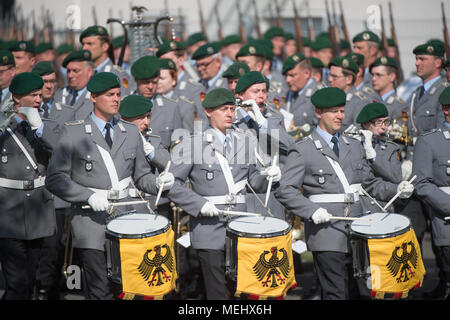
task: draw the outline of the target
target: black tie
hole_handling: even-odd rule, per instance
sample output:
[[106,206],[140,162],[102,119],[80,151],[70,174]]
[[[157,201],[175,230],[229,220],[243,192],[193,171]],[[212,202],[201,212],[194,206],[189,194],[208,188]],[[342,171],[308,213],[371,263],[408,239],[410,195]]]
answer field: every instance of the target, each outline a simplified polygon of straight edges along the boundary
[[105,139],[107,143],[110,148],[112,147],[112,142],[113,144],[110,133],[111,125],[109,122],[107,124],[106,122],[105,128],[106,130]]
[[78,91],[74,90],[73,91],[73,96],[71,102],[70,101],[70,106],[73,106],[75,104],[78,93]]
[[48,103],[43,103],[43,106],[42,107],[44,111],[43,116],[44,118],[48,118],[49,116],[49,108],[47,104]]
[[333,141],[333,150],[339,159],[339,155],[338,138],[335,136],[333,136],[331,140],[332,143]]
[[423,84],[420,88],[419,95],[419,99],[421,99],[424,94],[424,87]]

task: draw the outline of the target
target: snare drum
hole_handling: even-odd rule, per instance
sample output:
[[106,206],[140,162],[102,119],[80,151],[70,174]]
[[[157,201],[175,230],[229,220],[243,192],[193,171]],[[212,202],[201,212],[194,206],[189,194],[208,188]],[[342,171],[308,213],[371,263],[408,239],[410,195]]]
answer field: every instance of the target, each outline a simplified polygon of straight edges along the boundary
[[120,216],[110,221],[106,227],[107,274],[111,281],[121,286],[122,293],[120,297],[124,299],[132,299],[138,296],[160,298],[173,290],[177,276],[174,249],[174,234],[169,220],[163,216],[141,213],[133,213]]
[[234,219],[226,226],[226,273],[233,284],[236,297],[252,296],[252,298],[274,298],[283,297],[289,289],[296,286],[292,253],[292,237],[291,226],[288,222],[272,217],[265,217],[247,216]]
[[351,241],[354,275],[358,283],[361,295],[379,299],[390,298],[405,298],[411,289],[416,289],[421,286],[425,272],[419,245],[409,218],[403,215],[391,213],[375,213],[364,216],[364,220],[354,221],[351,225]]

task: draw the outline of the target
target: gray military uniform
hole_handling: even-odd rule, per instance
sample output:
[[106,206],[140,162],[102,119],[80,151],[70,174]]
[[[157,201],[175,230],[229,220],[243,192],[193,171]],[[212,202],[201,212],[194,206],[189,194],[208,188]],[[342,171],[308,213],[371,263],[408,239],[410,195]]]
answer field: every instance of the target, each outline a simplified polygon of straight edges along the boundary
[[352,124],[358,127],[361,126],[355,122],[359,114],[364,107],[366,105],[373,102],[365,95],[360,91],[358,91],[353,85],[347,93],[345,108],[345,116],[343,124],[341,130],[343,131],[348,128]]
[[70,103],[73,97],[73,91],[69,87],[65,87],[67,88],[60,89],[55,92],[55,98],[54,96],[55,103],[60,103],[63,109],[67,107],[72,108],[73,113],[70,120],[84,120],[93,110],[93,104],[90,99],[90,95],[91,95],[89,91],[85,90],[77,97],[75,103],[70,107]]
[[76,121],[67,123],[61,138],[53,153],[49,164],[46,182],[47,189],[57,196],[73,204],[72,217],[73,245],[77,248],[104,250],[105,238],[105,227],[108,216],[106,212],[95,212],[89,209],[84,211],[80,206],[87,203],[90,196],[97,191],[92,189],[105,190],[110,200],[126,201],[130,199],[128,195],[128,185],[117,188],[120,192],[111,191],[113,186],[107,167],[100,152],[101,148],[108,151],[113,161],[117,176],[119,181],[127,181],[130,177],[138,189],[151,194],[157,194],[157,189],[154,176],[144,154],[143,149],[142,139],[136,126],[116,118],[114,128],[114,137],[111,151],[102,134],[89,115],[85,120]]
[[98,74],[100,72],[109,72],[113,73],[119,77],[121,84],[121,97],[124,98],[136,90],[137,86],[135,81],[134,80],[128,73],[126,70],[119,66],[114,64],[109,58],[107,58],[108,62],[99,70],[97,70]]
[[[185,139],[173,149],[171,155],[173,163],[170,170],[176,178],[174,186],[168,191],[168,198],[190,215],[190,236],[193,249],[225,250],[225,228],[227,221],[218,217],[204,217],[200,214],[200,210],[207,201],[213,202],[218,209],[225,209],[230,207],[223,201],[207,197],[224,196],[229,194],[228,186],[224,174],[214,152],[223,153],[223,144],[216,136],[215,129],[210,128],[201,135],[193,135],[190,139]],[[232,151],[224,154],[231,170],[234,184],[246,179],[255,190],[260,192],[268,187],[266,177],[259,174],[258,166],[247,161],[253,148],[248,145],[256,146],[255,137],[236,130],[230,130],[232,139]],[[245,187],[236,195],[243,195],[237,197],[230,210],[247,211],[247,204],[241,199],[246,196],[247,191]],[[193,189],[187,186],[186,181],[188,177]]]
[[429,213],[432,226],[432,230],[433,240],[437,246],[450,246],[450,224],[444,220],[444,217],[450,216],[450,132],[448,128],[444,130],[441,129],[433,130],[418,137],[415,147],[413,171],[413,175],[417,175],[417,182],[415,186],[415,191],[420,200],[428,207],[430,208]]
[[318,90],[316,81],[313,78],[309,85],[302,89],[301,94],[290,91],[286,99],[286,110],[294,115],[294,118],[293,118],[295,126],[301,126],[307,123],[312,126],[317,123],[317,118],[315,114],[315,108],[310,100],[311,96]]
[[388,111],[389,117],[391,121],[401,118],[402,114],[403,111],[408,112],[409,108],[404,100],[402,99],[394,92],[395,93],[393,93],[387,97],[385,101],[383,101]]
[[[370,167],[365,158],[365,153],[361,144],[358,140],[340,135],[339,140],[339,159],[329,146],[317,132],[313,131],[310,136],[299,141],[288,157],[287,163],[283,169],[283,177],[275,194],[282,204],[291,212],[305,219],[305,231],[307,247],[312,251],[322,251],[349,252],[346,223],[341,221],[332,221],[317,225],[312,222],[311,217],[316,210],[322,207],[335,216],[343,216],[347,205],[344,201],[348,201],[349,208],[347,216],[354,217],[361,216],[363,211],[360,201],[351,202],[351,198],[358,200],[357,185],[359,184],[370,194],[378,199],[387,200],[396,194],[397,186],[374,177]],[[342,201],[328,199],[330,194],[347,194],[334,169],[327,158],[332,159],[339,163],[350,185],[355,185],[352,197],[344,197],[340,196]],[[299,189],[303,187],[303,193],[300,193]]]
[[[172,138],[172,134],[175,129],[182,128],[182,122],[177,99],[169,98],[163,95],[157,95],[152,99],[154,102],[151,112],[152,113],[151,118],[150,126],[152,130],[152,133],[161,137],[162,144],[166,147],[169,148],[173,142]],[[175,141],[179,138],[176,138]]]

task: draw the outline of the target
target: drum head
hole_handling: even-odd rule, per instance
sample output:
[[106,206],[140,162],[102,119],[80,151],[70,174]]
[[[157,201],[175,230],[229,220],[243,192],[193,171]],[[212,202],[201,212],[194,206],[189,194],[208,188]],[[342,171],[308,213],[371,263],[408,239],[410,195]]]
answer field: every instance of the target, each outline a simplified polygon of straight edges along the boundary
[[277,218],[262,216],[248,216],[234,219],[228,224],[227,229],[228,231],[243,237],[253,237],[257,238],[272,237],[286,234],[291,230],[291,225],[285,221]]
[[169,220],[163,216],[143,213],[134,213],[132,214],[124,215],[111,220],[106,227],[106,232],[120,238],[142,238],[156,235],[167,231],[170,226]]
[[409,218],[403,215],[391,213],[375,213],[362,217],[365,219],[369,219],[372,221],[355,221],[351,224],[351,228],[352,232],[357,234],[366,238],[383,238],[390,237],[402,234],[410,229],[411,222]]

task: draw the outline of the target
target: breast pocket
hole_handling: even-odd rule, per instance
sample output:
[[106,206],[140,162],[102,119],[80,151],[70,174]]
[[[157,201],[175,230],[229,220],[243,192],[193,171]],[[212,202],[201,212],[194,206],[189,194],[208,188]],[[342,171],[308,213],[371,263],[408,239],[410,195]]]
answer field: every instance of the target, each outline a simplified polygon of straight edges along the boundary
[[99,163],[97,159],[93,159],[91,155],[79,155],[77,163],[77,167],[74,172],[83,173],[87,176],[90,177],[95,176],[96,172],[97,172]]
[[326,167],[314,166],[315,167],[311,167],[310,171],[312,179],[312,183],[316,184],[322,188],[325,188],[326,185],[330,180],[333,177],[334,173],[331,169]]
[[125,172],[131,172],[134,167],[136,156],[136,150],[134,149],[127,149],[123,151],[123,156],[125,165],[127,169]]
[[364,168],[362,161],[355,161],[351,163],[351,166],[353,174],[353,179],[349,181],[359,182],[362,181],[363,178]]
[[436,126],[436,115],[435,110],[426,109],[418,116],[418,120],[420,128],[424,131],[428,131],[435,128]]
[[438,172],[434,174],[436,174],[438,176],[450,178],[450,161],[449,157],[441,157],[439,158],[438,159]]

